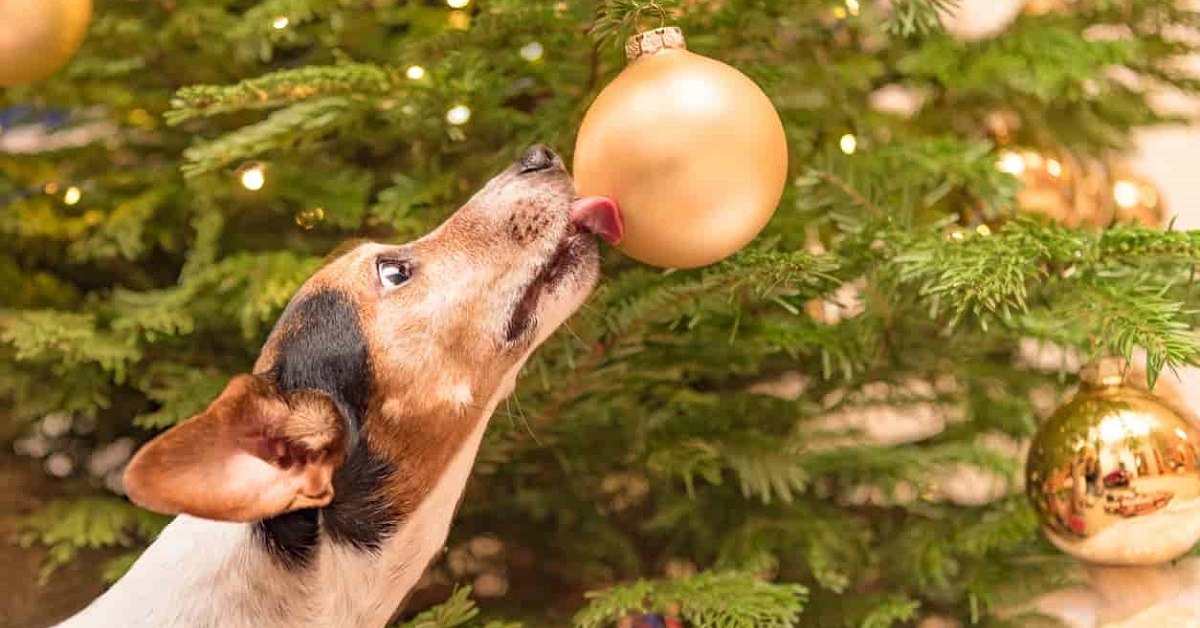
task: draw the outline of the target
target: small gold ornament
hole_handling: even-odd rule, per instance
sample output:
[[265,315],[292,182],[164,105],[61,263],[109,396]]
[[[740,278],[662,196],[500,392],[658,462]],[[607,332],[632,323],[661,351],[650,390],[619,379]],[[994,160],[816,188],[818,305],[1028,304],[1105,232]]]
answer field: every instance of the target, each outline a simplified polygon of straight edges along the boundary
[[1042,215],[1063,226],[1102,229],[1114,223],[1133,224],[1156,228],[1163,227],[1167,216],[1166,206],[1153,183],[1133,172],[1131,168],[1121,163],[1077,159],[1068,154],[1044,154],[1029,150],[1008,149],[1002,151],[997,161],[997,168],[1018,178],[1022,186],[1016,197],[1017,204],[1023,212]]
[[655,266],[681,268],[702,266],[725,258],[746,245],[762,230],[776,209],[786,183],[788,150],[782,122],[770,100],[750,78],[724,63],[688,52],[681,29],[668,26],[632,36],[625,47],[630,64],[600,93],[586,115],[577,138],[574,159],[574,179],[580,195],[610,197],[618,203],[626,232],[620,248],[629,256]]
[[1157,565],[1180,557],[1200,539],[1200,429],[1154,396],[1123,384],[1124,362],[1107,358],[1085,369],[1079,393],[1050,417],[1035,435],[1026,465],[1026,492],[1050,541],[1063,551],[1090,563],[1110,565]]
[[0,86],[13,86],[31,82],[44,78],[60,68],[73,56],[84,38],[92,9],[92,0],[0,0]]

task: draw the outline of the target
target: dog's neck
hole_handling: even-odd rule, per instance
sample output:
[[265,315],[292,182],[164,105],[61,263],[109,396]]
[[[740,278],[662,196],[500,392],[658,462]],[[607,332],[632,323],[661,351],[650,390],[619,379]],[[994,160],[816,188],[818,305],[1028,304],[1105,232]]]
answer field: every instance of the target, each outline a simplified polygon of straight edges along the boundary
[[232,628],[251,627],[260,628],[350,626],[369,628],[383,627],[445,544],[451,520],[462,494],[488,422],[499,400],[512,391],[514,368],[425,498],[376,552],[321,540],[311,564],[300,570],[290,568],[268,552],[250,524],[223,523],[181,516],[173,520],[122,579],[81,613],[61,624],[61,628],[222,626]]

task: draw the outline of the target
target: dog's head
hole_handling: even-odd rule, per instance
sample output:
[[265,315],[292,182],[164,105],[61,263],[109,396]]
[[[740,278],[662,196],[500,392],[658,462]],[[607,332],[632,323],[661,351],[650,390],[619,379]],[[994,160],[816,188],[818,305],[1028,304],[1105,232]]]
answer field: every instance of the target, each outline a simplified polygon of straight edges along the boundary
[[573,214],[574,186],[557,155],[536,145],[495,178],[434,232],[406,245],[360,244],[321,268],[296,293],[271,333],[251,374],[236,376],[207,410],[171,429],[142,448],[126,468],[125,487],[132,500],[153,510],[235,521],[253,521],[353,498],[370,500],[373,508],[407,509],[416,505],[465,438],[511,388],[514,373],[534,349],[575,311],[593,288],[599,274],[596,241],[584,224],[596,228],[596,204]]

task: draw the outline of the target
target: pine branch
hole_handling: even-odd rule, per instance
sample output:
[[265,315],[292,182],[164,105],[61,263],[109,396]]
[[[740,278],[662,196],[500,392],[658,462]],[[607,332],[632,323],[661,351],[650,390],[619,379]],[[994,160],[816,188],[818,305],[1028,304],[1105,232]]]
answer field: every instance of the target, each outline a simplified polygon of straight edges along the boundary
[[82,549],[112,547],[127,547],[141,539],[153,539],[169,521],[168,517],[145,511],[122,499],[110,498],[84,498],[68,502],[59,501],[49,504],[23,522],[18,540],[21,546],[44,545],[49,551],[40,576],[44,582],[61,566],[73,560]]
[[341,95],[321,98],[311,98],[276,111],[262,121],[226,134],[216,140],[187,149],[184,153],[185,164],[181,168],[186,177],[194,177],[214,171],[227,165],[254,157],[270,151],[292,148],[351,125],[355,122],[356,104]]
[[590,604],[575,616],[574,625],[578,628],[602,628],[630,613],[665,609],[668,604],[679,603],[683,620],[689,625],[698,628],[790,628],[798,625],[798,616],[803,609],[806,592],[800,585],[770,584],[750,576],[732,572],[722,573],[702,573],[685,579],[662,581],[640,580],[633,584],[617,586],[605,591],[589,593]]
[[168,124],[177,125],[191,119],[236,111],[281,107],[300,101],[324,96],[347,95],[367,96],[388,94],[396,88],[401,80],[398,71],[369,64],[349,64],[336,66],[313,66],[275,72],[227,86],[196,85],[180,89],[171,102],[172,110],[163,115]]

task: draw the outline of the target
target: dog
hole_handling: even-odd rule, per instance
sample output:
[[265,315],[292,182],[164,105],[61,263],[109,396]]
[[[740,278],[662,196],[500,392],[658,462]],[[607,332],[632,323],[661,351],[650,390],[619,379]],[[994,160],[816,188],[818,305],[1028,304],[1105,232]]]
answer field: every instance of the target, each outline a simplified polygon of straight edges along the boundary
[[177,516],[120,581],[80,613],[58,625],[70,628],[273,627],[382,627],[389,621],[432,560],[441,552],[489,418],[499,402],[512,392],[518,372],[532,352],[583,303],[599,279],[598,235],[616,242],[622,229],[615,205],[603,198],[578,199],[562,160],[547,148],[535,144],[430,234],[403,246],[364,242],[320,268],[294,295],[269,336],[250,374],[237,375],[204,411],[157,436],[138,451],[126,468],[123,484],[130,499],[144,508]]

